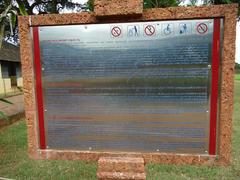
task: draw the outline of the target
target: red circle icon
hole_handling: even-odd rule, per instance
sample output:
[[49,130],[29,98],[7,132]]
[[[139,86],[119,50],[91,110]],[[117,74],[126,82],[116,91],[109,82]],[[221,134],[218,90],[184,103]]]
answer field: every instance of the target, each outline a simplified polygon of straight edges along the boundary
[[144,31],[147,36],[151,36],[155,34],[155,27],[152,25],[147,25],[144,30]]
[[121,28],[117,26],[116,26],[112,28],[111,32],[112,36],[117,37],[119,37],[121,34]]
[[207,23],[206,25],[205,23],[201,23],[197,25],[197,31],[199,34],[203,34],[207,33],[208,29]]

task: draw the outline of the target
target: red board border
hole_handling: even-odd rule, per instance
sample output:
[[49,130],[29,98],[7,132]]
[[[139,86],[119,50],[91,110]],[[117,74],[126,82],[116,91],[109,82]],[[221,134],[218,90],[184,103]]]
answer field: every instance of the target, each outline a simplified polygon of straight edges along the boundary
[[[216,155],[216,140],[217,124],[218,96],[218,88],[219,76],[220,54],[220,18],[215,18],[214,21],[213,39],[212,52],[212,82],[211,87],[210,110],[210,122],[209,145],[209,154],[212,155]],[[34,52],[35,73],[36,79],[36,85],[35,83],[36,89],[37,100],[38,112],[39,136],[39,145],[40,149],[46,149],[45,133],[44,116],[43,98],[42,89],[42,85],[41,60],[40,56],[39,35],[39,31],[38,27],[33,27]]]
[[220,25],[221,21],[220,18],[215,18],[214,21],[213,37],[212,54],[212,82],[211,89],[210,108],[210,125],[209,144],[209,154],[212,155],[216,155],[216,141],[217,125],[218,107],[218,103],[219,79],[219,75],[220,55]]
[[42,84],[41,61],[40,54],[39,35],[39,31],[38,27],[33,27],[33,32],[34,50],[34,56],[35,72],[36,82],[35,80],[36,91],[37,101],[38,113],[38,117],[39,135],[39,145],[40,149],[46,149],[45,133],[44,116],[43,98],[42,89]]

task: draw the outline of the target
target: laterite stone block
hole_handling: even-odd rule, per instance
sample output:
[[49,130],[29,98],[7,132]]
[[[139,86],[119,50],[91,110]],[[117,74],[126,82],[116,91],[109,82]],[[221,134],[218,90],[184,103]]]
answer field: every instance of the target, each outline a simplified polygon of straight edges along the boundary
[[146,178],[144,163],[144,159],[143,158],[135,157],[101,157],[98,162],[98,169],[97,176],[99,180],[126,180],[145,180]]
[[99,17],[114,16],[121,16],[125,15],[138,16],[142,16],[143,10],[143,0],[95,0],[94,4],[94,8],[95,16]]

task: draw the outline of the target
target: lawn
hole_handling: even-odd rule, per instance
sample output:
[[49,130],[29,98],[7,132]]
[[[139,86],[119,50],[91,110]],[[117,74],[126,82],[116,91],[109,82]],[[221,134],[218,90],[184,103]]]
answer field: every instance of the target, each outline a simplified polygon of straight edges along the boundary
[[[79,161],[75,161],[49,160],[33,160],[28,158],[27,150],[26,125],[24,121],[21,121],[10,126],[0,130],[0,177],[16,179],[74,179],[89,180],[96,179],[96,173],[97,167],[96,163],[88,163]],[[147,179],[153,180],[162,179],[166,180],[176,179],[180,180],[193,179],[240,179],[240,115],[239,111],[240,107],[240,75],[236,75],[235,88],[234,111],[234,117],[233,140],[232,144],[233,150],[233,161],[231,166],[225,167],[188,166],[160,165],[148,164],[146,167],[147,175]]]
[[235,80],[238,80],[239,82],[240,78],[240,74],[236,74],[235,76]]

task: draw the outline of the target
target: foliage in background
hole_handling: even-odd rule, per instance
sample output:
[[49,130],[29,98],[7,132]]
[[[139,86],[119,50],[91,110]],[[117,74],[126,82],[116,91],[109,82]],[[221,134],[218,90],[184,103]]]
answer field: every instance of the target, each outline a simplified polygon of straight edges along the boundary
[[240,1],[238,0],[204,0],[205,4],[225,4],[236,3],[240,3]]
[[88,10],[90,11],[94,11],[94,0],[88,0],[87,5]]
[[[45,14],[52,14],[52,13],[56,14],[60,12],[64,9],[73,10],[73,9],[78,12],[81,11],[94,11],[94,0],[90,0],[85,4],[81,4],[74,2],[71,0],[0,0],[0,49],[3,41],[5,39],[13,41],[17,44],[19,39],[18,36],[17,15],[22,15]],[[177,6],[184,2],[186,0],[144,0],[144,8],[164,7],[168,7]],[[239,3],[240,7],[240,0],[203,0],[203,5],[217,4]],[[197,4],[198,0],[190,0],[188,6],[193,6]]]
[[[177,6],[184,0],[144,0],[144,8],[148,8],[161,7],[166,7]],[[93,11],[94,9],[94,0],[88,0],[87,5],[87,7],[89,11]]]
[[73,9],[78,12],[79,11],[86,10],[86,5],[81,4],[77,3],[73,3],[72,0],[0,0],[0,49],[2,45],[2,41],[5,39],[13,41],[17,44],[19,39],[18,36],[17,15],[23,15],[44,14],[57,14],[63,10],[63,9],[67,9],[68,10]]
[[173,7],[178,6],[181,2],[181,0],[144,0],[144,8],[150,8],[163,7],[161,8],[169,7]]
[[240,74],[235,74],[235,79],[236,81],[240,81]]
[[240,64],[236,63],[235,64],[235,71],[236,73],[240,73]]
[[[172,7],[179,6],[180,4],[185,2],[187,0],[144,0],[144,8],[155,8],[160,7],[158,8]],[[240,0],[202,0],[203,5],[218,4],[223,4],[238,3],[240,7]],[[95,10],[94,9],[94,0],[88,0],[87,5],[88,9],[91,11]],[[199,0],[189,0],[187,6],[193,6],[197,5],[197,4]]]
[[63,9],[69,9],[67,10],[75,9],[76,11],[80,11],[85,8],[85,5],[74,2],[71,1],[73,0],[19,0],[24,2],[24,6],[28,14],[58,14]]
[[[16,18],[19,13],[18,14],[17,8],[14,7],[11,0],[3,0],[0,4],[0,48],[2,47],[2,43],[5,36],[5,35],[10,34],[12,37],[14,34],[14,33],[16,25]],[[24,13],[24,9],[22,12]]]

